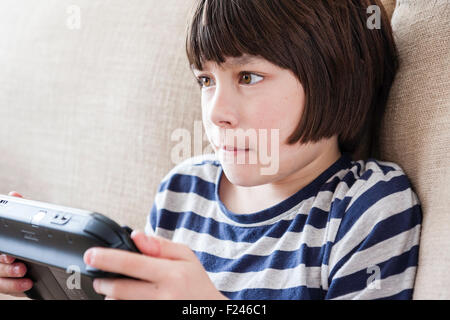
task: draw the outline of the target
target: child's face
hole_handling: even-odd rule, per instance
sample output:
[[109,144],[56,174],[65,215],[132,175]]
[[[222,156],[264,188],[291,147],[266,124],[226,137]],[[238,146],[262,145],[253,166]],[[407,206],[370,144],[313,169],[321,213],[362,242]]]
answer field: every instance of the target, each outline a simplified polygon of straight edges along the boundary
[[[246,55],[253,60],[238,61],[240,58],[228,58],[220,69],[217,64],[209,61],[205,62],[203,71],[193,70],[196,77],[200,79],[202,86],[202,114],[204,127],[209,140],[221,163],[228,180],[235,185],[246,186],[255,186],[278,181],[288,177],[311,162],[325,145],[321,143],[302,145],[298,143],[287,145],[287,139],[294,131],[299,123],[304,105],[305,95],[303,87],[295,75],[289,70],[283,69],[262,58]],[[248,151],[229,152],[220,148],[224,146],[233,146],[237,148],[248,148]],[[232,64],[238,62],[245,64]]]

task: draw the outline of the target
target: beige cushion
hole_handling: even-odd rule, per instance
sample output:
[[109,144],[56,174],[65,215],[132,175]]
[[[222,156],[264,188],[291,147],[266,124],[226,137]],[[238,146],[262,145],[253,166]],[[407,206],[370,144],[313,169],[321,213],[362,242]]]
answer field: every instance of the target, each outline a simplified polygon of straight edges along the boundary
[[0,1],[0,62],[2,69],[0,80],[0,116],[3,120],[0,129],[0,148],[5,151],[0,159],[0,193],[17,190],[26,197],[99,211],[133,227],[142,229],[152,204],[158,183],[174,164],[171,160],[171,150],[178,143],[170,139],[174,130],[184,128],[193,132],[195,118],[201,121],[200,92],[189,70],[184,47],[186,22],[190,8],[185,1],[134,0],[125,2],[121,0],[79,0],[75,2],[81,8],[81,30],[72,30],[66,26],[72,16],[67,10],[74,1],[64,0],[43,1],[25,0]]
[[[170,152],[179,142],[171,140],[171,135],[184,129],[188,132],[194,131],[195,119],[201,122],[200,91],[189,69],[184,47],[186,22],[191,7],[189,1],[171,0],[50,0],[46,1],[24,0],[1,0],[0,5],[0,114],[1,123],[0,130],[0,194],[15,190],[29,198],[97,211],[133,228],[144,229],[146,218],[152,206],[157,186],[163,177],[177,162]],[[75,3],[81,10],[81,29],[70,29],[77,13],[69,6]],[[194,138],[192,135],[192,152],[180,156],[194,156]]]
[[401,165],[410,178],[421,201],[424,217],[421,242],[419,264],[414,295],[414,299],[450,299],[450,251],[448,247],[450,240],[450,210],[449,206],[450,192],[449,184],[450,178],[450,29],[449,21],[450,7],[447,0],[423,1],[398,0],[392,19],[393,28],[400,55],[400,69],[392,88],[384,124],[381,131],[382,156],[384,160],[396,162]]

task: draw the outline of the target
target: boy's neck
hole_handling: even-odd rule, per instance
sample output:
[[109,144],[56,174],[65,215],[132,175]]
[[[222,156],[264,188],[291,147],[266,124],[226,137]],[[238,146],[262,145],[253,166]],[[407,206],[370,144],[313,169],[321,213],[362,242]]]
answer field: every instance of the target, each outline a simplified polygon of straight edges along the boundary
[[326,148],[312,161],[307,165],[286,177],[278,181],[262,185],[251,187],[245,187],[234,185],[229,181],[224,173],[223,174],[219,188],[219,195],[221,200],[227,208],[229,210],[235,213],[247,214],[257,212],[268,208],[285,200],[309,184],[341,157],[341,153],[338,147],[334,148]]

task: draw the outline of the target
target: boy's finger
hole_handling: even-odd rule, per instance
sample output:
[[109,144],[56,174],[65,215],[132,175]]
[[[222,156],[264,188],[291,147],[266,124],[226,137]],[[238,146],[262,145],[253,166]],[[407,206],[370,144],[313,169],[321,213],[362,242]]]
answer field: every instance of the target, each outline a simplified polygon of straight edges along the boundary
[[124,250],[98,247],[96,248],[91,248],[86,251],[83,258],[86,264],[98,269],[109,272],[125,275],[136,279],[140,279],[150,281],[158,281],[172,269],[174,262],[163,259],[147,256],[139,253],[129,252]]
[[26,272],[26,267],[22,264],[24,263],[17,263],[15,264],[0,264],[0,278],[21,278],[25,276]]
[[177,260],[188,260],[195,256],[195,255],[189,247],[183,244],[177,243],[161,237],[155,236],[151,237],[140,231],[134,231],[131,236],[139,250],[143,253],[149,252],[148,255],[156,256],[160,258],[170,259]]
[[1,254],[0,257],[0,263],[9,264],[13,263],[15,260],[15,258],[9,256],[4,254]]
[[12,191],[7,194],[10,196],[20,197],[22,198],[24,197],[20,194],[14,191]]
[[154,239],[155,238],[149,237],[144,233],[140,231],[133,231],[131,235],[131,237],[139,251],[144,254],[149,256],[158,257],[160,254],[160,249],[159,242]]
[[13,279],[3,278],[1,279],[0,280],[0,290],[2,293],[9,294],[14,294],[21,293],[23,292],[31,289],[33,285],[33,282],[29,279],[24,278],[20,279]]

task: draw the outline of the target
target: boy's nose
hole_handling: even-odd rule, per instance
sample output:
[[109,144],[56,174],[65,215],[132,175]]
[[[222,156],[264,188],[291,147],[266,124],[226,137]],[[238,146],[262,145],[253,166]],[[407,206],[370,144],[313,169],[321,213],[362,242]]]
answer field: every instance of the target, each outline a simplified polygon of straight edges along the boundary
[[215,125],[222,128],[233,128],[237,127],[239,114],[227,99],[223,99],[219,98],[214,100],[211,104],[208,110],[208,114],[209,120]]

